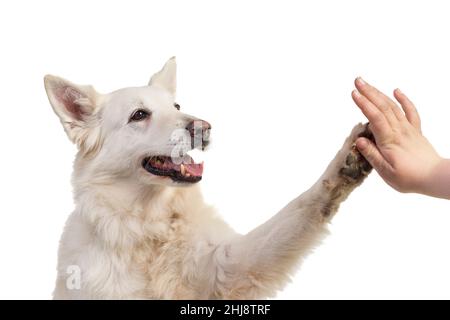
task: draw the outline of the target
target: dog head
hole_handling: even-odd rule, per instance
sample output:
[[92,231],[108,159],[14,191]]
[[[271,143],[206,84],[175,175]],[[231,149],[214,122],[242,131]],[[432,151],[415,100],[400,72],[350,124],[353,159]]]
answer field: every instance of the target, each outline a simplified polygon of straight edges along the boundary
[[126,88],[106,94],[100,94],[91,86],[77,85],[58,77],[47,75],[44,80],[48,98],[55,112],[58,116],[70,140],[76,144],[79,150],[79,156],[83,161],[83,171],[92,176],[110,178],[132,178],[146,184],[185,185],[198,182],[202,179],[203,163],[195,163],[187,152],[195,148],[203,149],[207,146],[211,127],[209,123],[182,112],[179,104],[175,102],[176,84],[176,58],[171,58],[160,71],[153,75],[147,86]]

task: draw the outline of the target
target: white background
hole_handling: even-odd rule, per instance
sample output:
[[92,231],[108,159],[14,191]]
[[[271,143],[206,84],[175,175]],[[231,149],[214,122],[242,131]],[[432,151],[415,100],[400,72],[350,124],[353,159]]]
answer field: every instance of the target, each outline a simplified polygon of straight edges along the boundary
[[[222,1],[76,1],[3,1],[0,5],[0,137],[1,141],[0,174],[0,298],[50,298],[54,283],[57,245],[66,218],[73,208],[70,182],[71,168],[75,150],[68,140],[45,95],[42,78],[47,73],[57,74],[77,83],[92,84],[102,93],[122,87],[146,84],[150,76],[172,55],[178,56],[178,99],[184,111],[205,118],[213,124],[213,146],[207,155],[203,187],[206,199],[216,205],[226,220],[239,231],[246,232],[274,214],[291,199],[307,189],[320,175],[354,124],[365,119],[349,98],[354,78],[359,75],[388,92],[398,86],[414,100],[422,116],[424,132],[443,156],[450,157],[449,136],[450,19],[446,1],[291,1]],[[412,194],[401,194],[392,190],[374,173],[342,206],[330,227],[331,235],[306,260],[292,282],[277,298],[293,299],[316,298],[450,298],[450,202]]]

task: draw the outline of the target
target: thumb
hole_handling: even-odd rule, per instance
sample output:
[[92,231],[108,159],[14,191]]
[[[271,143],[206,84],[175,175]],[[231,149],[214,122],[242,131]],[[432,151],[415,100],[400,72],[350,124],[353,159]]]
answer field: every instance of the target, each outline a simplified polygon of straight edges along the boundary
[[356,140],[356,147],[364,157],[381,176],[390,166],[386,161],[380,152],[375,144],[370,140],[366,138],[361,137]]

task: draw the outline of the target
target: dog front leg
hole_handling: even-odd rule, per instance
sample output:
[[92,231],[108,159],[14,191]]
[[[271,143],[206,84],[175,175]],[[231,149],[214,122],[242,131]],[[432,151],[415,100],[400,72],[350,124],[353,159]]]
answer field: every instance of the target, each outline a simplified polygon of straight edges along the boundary
[[291,202],[277,214],[265,223],[244,236],[239,236],[217,247],[213,256],[215,269],[214,290],[210,297],[232,299],[254,299],[272,296],[286,284],[293,269],[326,232],[326,222],[330,220],[338,208],[340,203],[346,199],[353,189],[360,185],[371,169],[370,164],[357,152],[354,142],[359,136],[371,136],[367,127],[360,124],[355,127],[343,146],[320,179],[312,188]]

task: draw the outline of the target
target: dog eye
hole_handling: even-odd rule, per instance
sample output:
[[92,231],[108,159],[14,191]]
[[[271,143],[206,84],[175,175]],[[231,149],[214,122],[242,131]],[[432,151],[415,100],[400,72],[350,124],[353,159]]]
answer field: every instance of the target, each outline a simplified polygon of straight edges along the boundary
[[178,103],[174,103],[174,107],[178,110],[180,110],[181,107],[180,106]]
[[150,113],[149,112],[145,110],[139,109],[140,110],[136,110],[131,116],[129,120],[129,122],[134,121],[141,121],[149,117],[150,115]]

